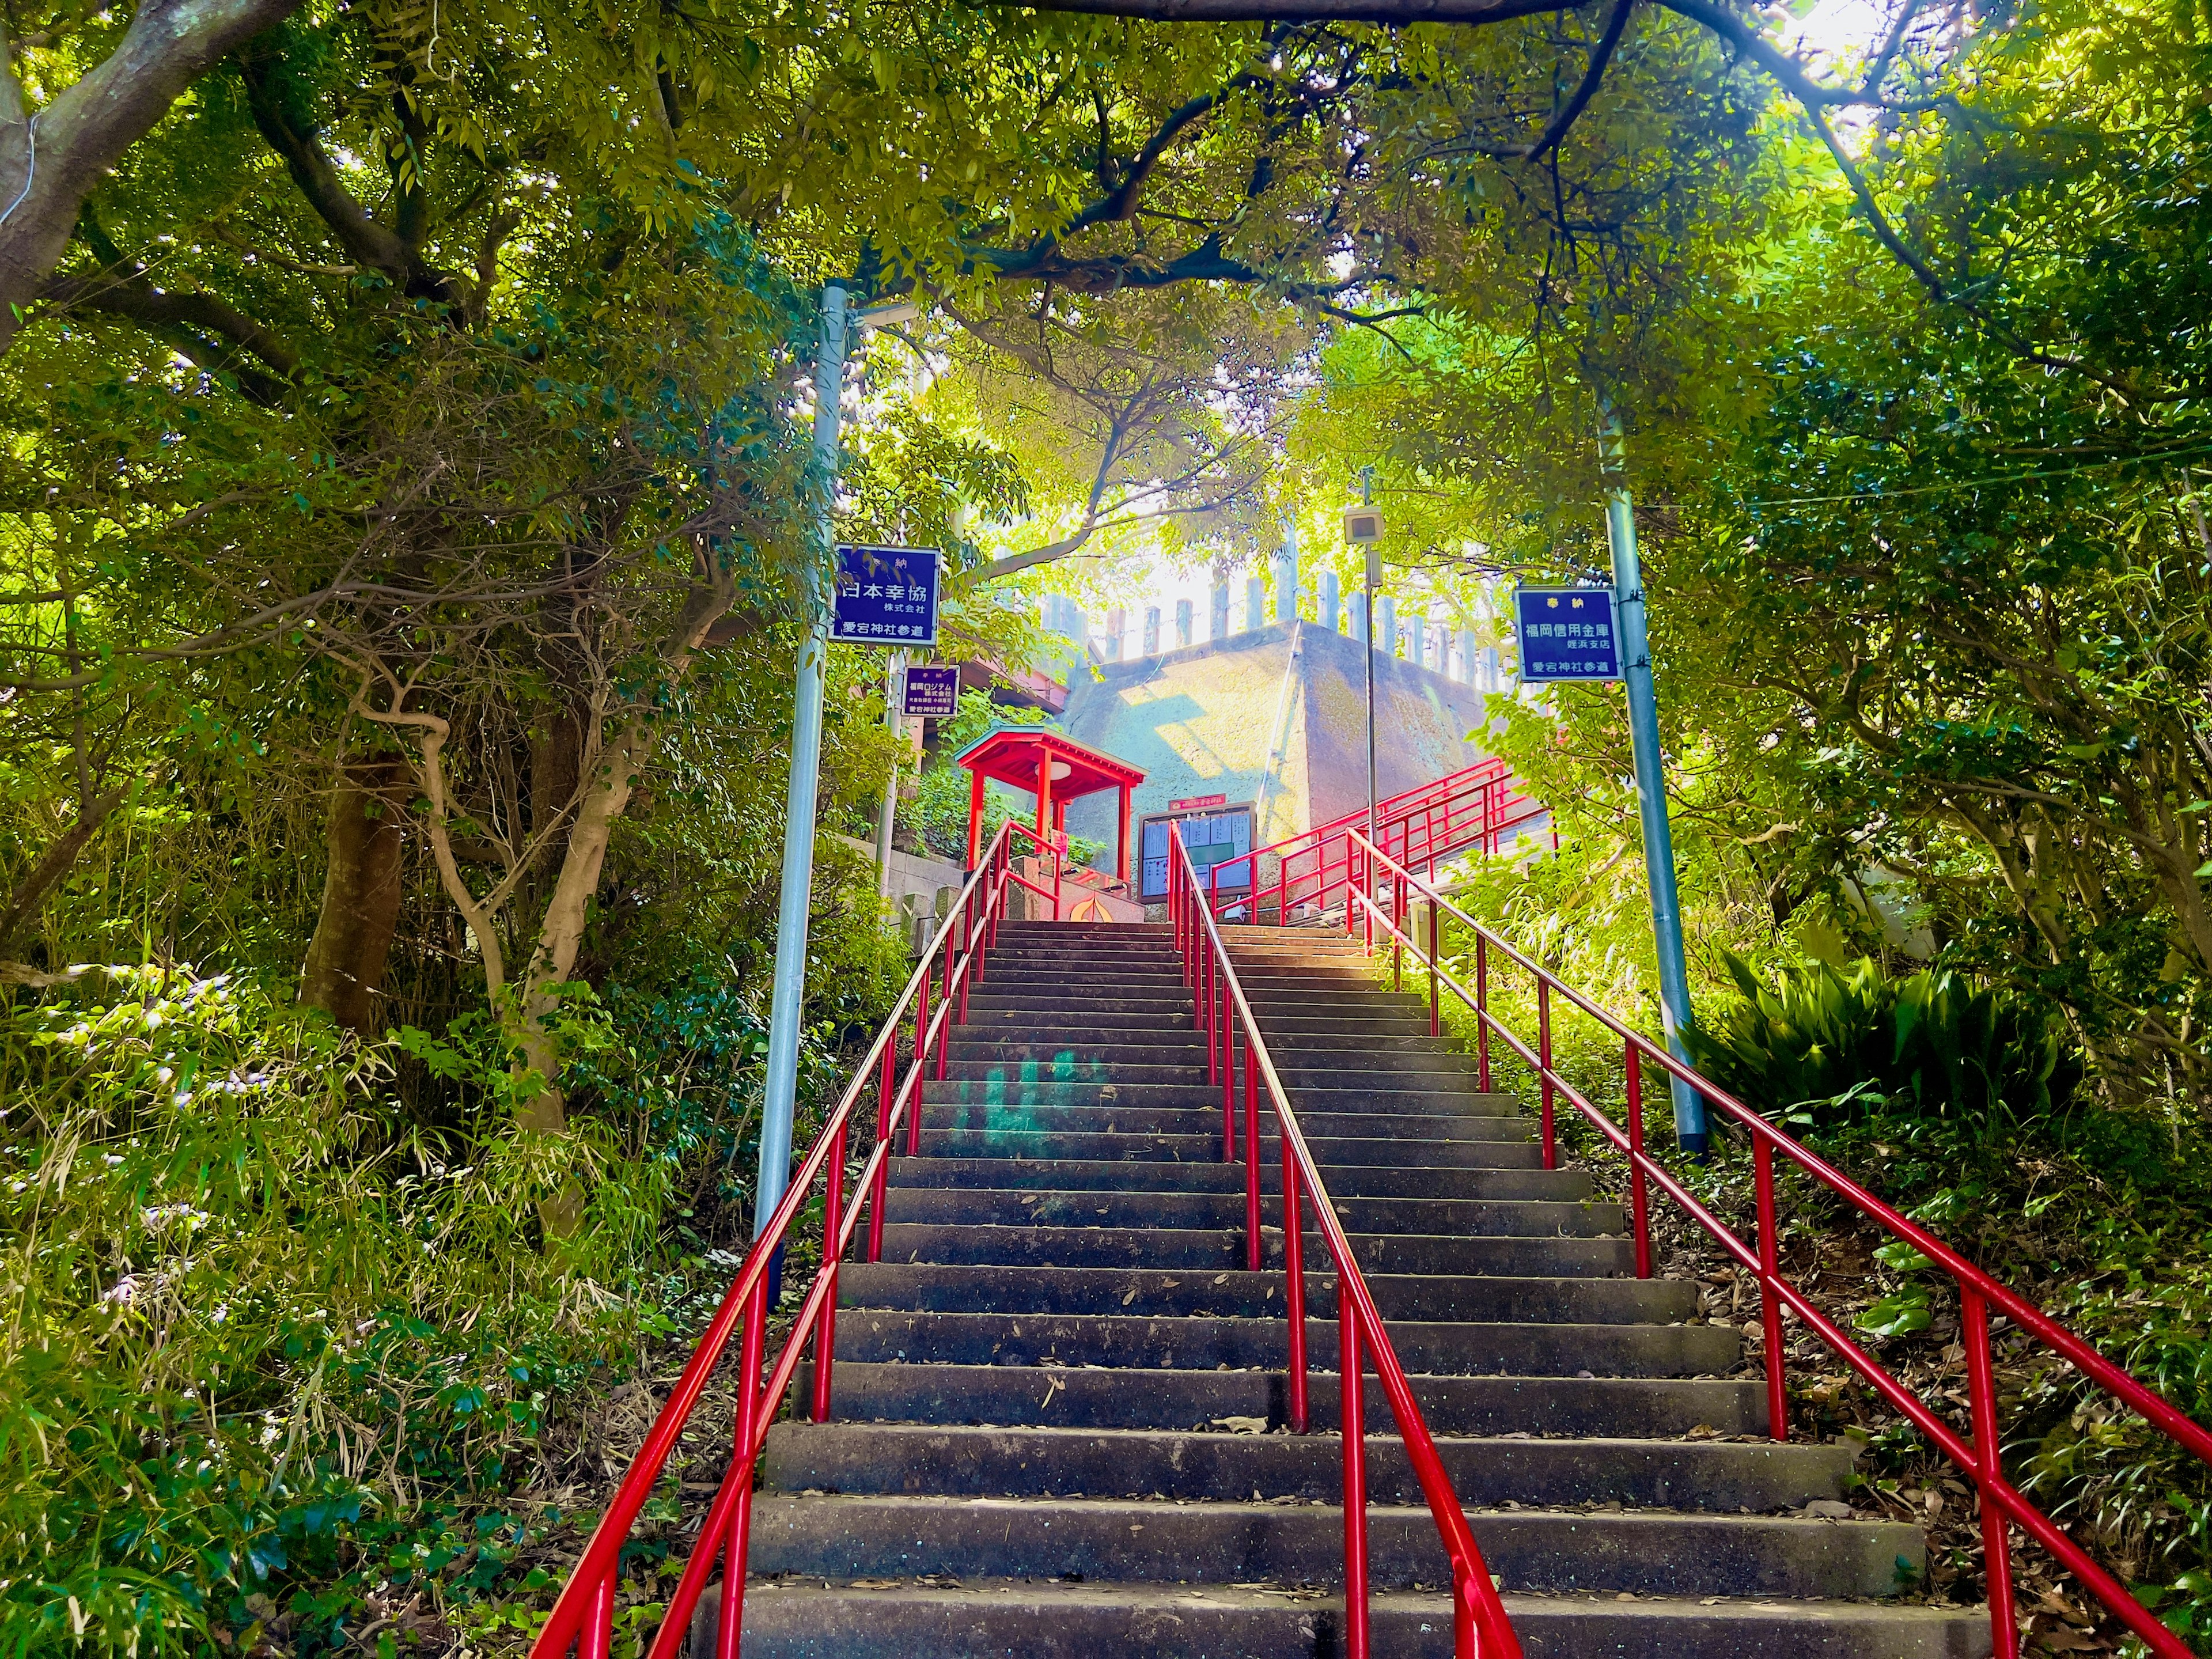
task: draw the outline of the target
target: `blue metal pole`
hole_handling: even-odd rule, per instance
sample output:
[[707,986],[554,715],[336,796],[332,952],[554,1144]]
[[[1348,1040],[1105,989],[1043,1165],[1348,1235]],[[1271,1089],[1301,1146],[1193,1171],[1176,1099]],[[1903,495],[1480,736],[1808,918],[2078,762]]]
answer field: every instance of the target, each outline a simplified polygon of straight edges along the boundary
[[[787,1189],[791,1168],[799,1037],[805,993],[827,634],[819,570],[809,570],[808,606],[812,620],[799,651],[769,1044],[766,1060],[756,1210],[756,1237],[765,1226]],[[821,337],[815,377],[814,451],[823,479],[817,521],[825,555],[831,543],[847,322],[847,291],[833,283],[823,289]]]
[[[1691,1028],[1692,1018],[1681,927],[1644,592],[1630,492],[1625,474],[1625,445],[1620,419],[1609,403],[1600,404],[1599,444],[1616,595],[1616,623],[1626,694],[1659,973],[1662,1019],[1668,1047],[1679,1059],[1689,1060],[1682,1034]],[[1678,1144],[1686,1152],[1702,1155],[1708,1146],[1703,1098],[1690,1086],[1674,1079],[1672,1090]]]

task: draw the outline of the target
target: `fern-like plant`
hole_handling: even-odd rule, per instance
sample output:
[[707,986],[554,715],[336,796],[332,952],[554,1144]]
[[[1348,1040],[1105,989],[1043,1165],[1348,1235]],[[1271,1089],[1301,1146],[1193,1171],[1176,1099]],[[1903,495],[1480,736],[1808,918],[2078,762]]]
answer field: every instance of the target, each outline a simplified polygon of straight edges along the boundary
[[1763,1112],[1821,1127],[1849,1120],[1877,1103],[1911,1115],[1950,1119],[1984,1139],[2062,1109],[2080,1081],[2081,1068],[2052,1013],[1999,988],[1979,987],[1951,970],[1925,970],[1893,980],[1869,957],[1841,969],[1820,961],[1787,966],[1770,989],[1742,959],[1729,952],[1725,959],[1740,995],[1709,1012],[1691,1038],[1694,1057],[1711,1078]]

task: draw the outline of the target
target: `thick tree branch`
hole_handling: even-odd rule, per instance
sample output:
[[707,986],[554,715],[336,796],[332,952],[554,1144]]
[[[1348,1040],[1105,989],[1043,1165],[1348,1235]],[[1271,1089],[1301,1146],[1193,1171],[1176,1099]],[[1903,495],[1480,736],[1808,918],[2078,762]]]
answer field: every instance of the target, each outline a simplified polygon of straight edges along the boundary
[[[234,374],[243,392],[257,403],[271,405],[282,400],[284,383],[297,371],[298,354],[280,335],[216,297],[201,291],[170,292],[155,286],[142,264],[128,261],[108,264],[94,272],[51,281],[40,296],[55,307],[114,315],[142,325],[184,352],[204,368]],[[273,373],[265,374],[238,359],[240,352],[250,352]]]
[[1526,159],[1534,162],[1559,145],[1595,96],[1632,14],[1637,0],[1618,0],[1601,36],[1592,52],[1585,75],[1571,98],[1527,152]]
[[[356,262],[381,273],[405,295],[465,309],[469,297],[464,282],[425,263],[406,235],[379,222],[346,187],[333,162],[312,131],[295,125],[286,107],[272,44],[257,42],[255,49],[240,54],[240,64],[255,126],[284,163],[297,188],[339,244]],[[402,191],[401,200],[409,227],[420,231],[417,210],[409,205],[417,193]]]
[[83,204],[130,146],[159,122],[185,88],[219,59],[294,12],[301,0],[144,0],[115,51],[26,121],[0,112],[0,351],[11,343],[25,313],[62,258]]

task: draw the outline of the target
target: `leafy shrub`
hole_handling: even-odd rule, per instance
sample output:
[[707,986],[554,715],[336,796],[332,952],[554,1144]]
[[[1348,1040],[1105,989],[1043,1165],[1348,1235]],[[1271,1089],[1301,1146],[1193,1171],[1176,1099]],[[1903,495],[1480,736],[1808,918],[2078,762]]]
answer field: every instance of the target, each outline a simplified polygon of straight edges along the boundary
[[1905,1115],[1949,1119],[1984,1137],[2063,1109],[2082,1073],[2054,1015],[1997,988],[1978,988],[1949,970],[1926,969],[1893,980],[1869,958],[1841,971],[1820,961],[1784,966],[1775,988],[1763,987],[1741,957],[1725,953],[1740,996],[1705,1012],[1690,1039],[1695,1060],[1713,1079],[1756,1107],[1806,1125],[1833,1123],[1865,1112],[1874,1095]]
[[[110,969],[52,1000],[0,1014],[0,1257],[9,1316],[0,1336],[0,1650],[198,1653],[270,1639],[295,1654],[340,1649],[384,1595],[422,1596],[426,1618],[495,1589],[523,1540],[513,1497],[536,1464],[555,1414],[604,1396],[709,1268],[669,1220],[680,1195],[714,1186],[743,1125],[741,1069],[757,1046],[751,1027],[697,985],[629,1010],[651,1034],[637,1042],[585,996],[563,1009],[590,1107],[559,1137],[514,1133],[504,1058],[481,1016],[438,1037],[414,1030],[386,1045],[349,1046],[268,1002],[250,982],[154,967]],[[450,1092],[434,1123],[414,1119],[395,1103],[389,1074],[400,1054],[436,1073]],[[582,1176],[588,1196],[583,1225],[553,1249],[538,1236],[534,1198]]]

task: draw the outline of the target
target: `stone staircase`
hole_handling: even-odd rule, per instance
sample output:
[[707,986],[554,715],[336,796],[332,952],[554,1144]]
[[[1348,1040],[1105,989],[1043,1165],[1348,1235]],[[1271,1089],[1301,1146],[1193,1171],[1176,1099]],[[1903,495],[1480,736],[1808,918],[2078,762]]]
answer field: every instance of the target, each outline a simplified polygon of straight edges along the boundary
[[[894,1162],[882,1262],[844,1269],[832,1423],[779,1422],[769,1433],[752,1535],[745,1656],[1237,1659],[1340,1654],[1342,1555],[1334,1278],[1316,1237],[1307,1241],[1314,1433],[1285,1433],[1280,1235],[1270,1224],[1268,1273],[1244,1272],[1243,1169],[1220,1162],[1220,1109],[1167,927],[1006,924],[941,1082],[927,1085],[921,1158]],[[1686,1659],[1977,1659],[1990,1649],[1984,1616],[1886,1600],[1924,1565],[1920,1530],[1881,1520],[1808,1517],[1808,1503],[1842,1498],[1850,1459],[1844,1448],[1767,1442],[1762,1385],[1725,1379],[1741,1341],[1733,1329],[1694,1323],[1693,1285],[1635,1280],[1622,1216],[1577,1171],[1547,1171],[1516,1102],[1476,1091],[1471,1059],[1427,1033],[1424,1005],[1382,988],[1360,954],[1333,935],[1231,928],[1231,954],[1527,1653]],[[1401,1446],[1378,1431],[1369,1462],[1374,1651],[1425,1658],[1452,1652],[1446,1559]],[[1269,1223],[1279,1221],[1279,1141],[1264,1139]],[[1395,1426],[1370,1379],[1370,1430]]]

